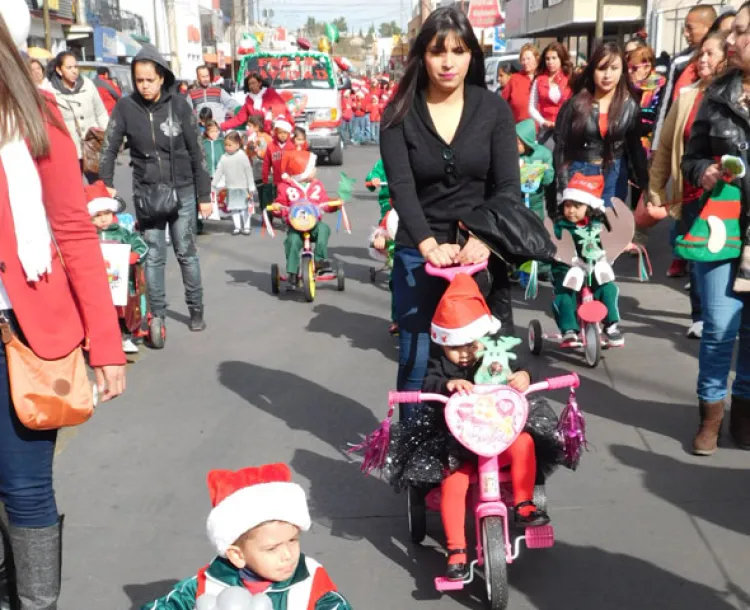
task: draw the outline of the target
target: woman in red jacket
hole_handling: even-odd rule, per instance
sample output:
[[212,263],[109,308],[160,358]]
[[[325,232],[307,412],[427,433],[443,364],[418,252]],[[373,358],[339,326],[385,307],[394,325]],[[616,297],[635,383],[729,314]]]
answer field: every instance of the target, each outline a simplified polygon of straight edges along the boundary
[[[111,298],[103,259],[95,228],[88,217],[76,148],[52,97],[47,97],[36,88],[15,45],[26,41],[30,20],[27,6],[23,0],[4,0],[0,5],[0,80],[0,124],[7,126],[0,131],[0,315],[10,321],[38,357],[49,360],[64,358],[86,339],[102,401],[121,395],[125,387],[125,362],[116,313]],[[15,566],[17,599],[10,599],[8,564],[0,543],[0,607],[42,610],[55,610],[60,589],[61,547],[61,522],[55,501],[52,466],[57,432],[26,429],[18,420],[11,398],[5,349],[0,342],[0,494],[8,516],[8,533]]]
[[538,141],[543,144],[549,139],[555,126],[556,119],[561,107],[572,95],[571,88],[569,82],[573,67],[567,49],[560,42],[552,42],[542,52],[542,61],[537,70],[537,75],[530,92],[529,113],[537,124],[539,135]]
[[275,89],[263,86],[262,77],[254,71],[246,77],[245,88],[247,95],[244,104],[235,116],[225,121],[221,125],[222,131],[228,131],[246,125],[248,118],[253,115],[261,116],[264,121],[264,129],[265,133],[271,133],[274,120],[280,116],[284,116],[293,126],[294,120],[287,105]]
[[531,118],[529,112],[529,102],[531,89],[539,62],[540,56],[539,50],[532,43],[527,43],[521,49],[519,56],[519,61],[521,65],[521,71],[513,74],[507,84],[502,88],[501,95],[510,105],[516,123]]

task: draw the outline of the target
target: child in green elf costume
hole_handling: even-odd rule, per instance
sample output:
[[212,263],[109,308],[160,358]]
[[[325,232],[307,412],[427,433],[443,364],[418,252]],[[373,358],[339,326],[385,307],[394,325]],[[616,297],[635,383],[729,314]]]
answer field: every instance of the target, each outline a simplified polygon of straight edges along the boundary
[[546,146],[536,143],[536,127],[533,119],[528,119],[517,123],[516,128],[518,149],[521,165],[542,164],[547,166],[538,188],[529,198],[529,208],[543,220],[545,212],[544,189],[554,181],[554,174],[552,153]]
[[218,555],[194,576],[177,583],[168,595],[142,606],[142,610],[188,610],[223,607],[215,603],[222,593],[233,587],[243,588],[251,594],[251,600],[247,610],[351,610],[351,606],[339,592],[322,565],[300,552],[300,533],[309,530],[311,522],[304,489],[291,481],[291,470],[284,464],[270,464],[236,471],[216,470],[209,472],[207,480],[213,507],[207,521],[207,533]]
[[[572,177],[563,193],[563,198],[561,218],[554,223],[554,235],[560,240],[566,230],[572,236],[577,257],[587,262],[597,262],[597,271],[603,267],[607,281],[600,281],[601,275],[594,273],[591,282],[594,298],[604,304],[608,310],[603,329],[610,346],[624,346],[624,338],[618,326],[620,319],[618,305],[619,291],[602,245],[601,233],[610,230],[604,212],[604,202],[602,196],[604,181],[602,175],[586,176],[576,172]],[[553,311],[556,322],[562,334],[562,347],[572,347],[580,345],[578,334],[580,330],[577,316],[578,296],[583,278],[583,270],[557,261],[552,267],[554,297]],[[574,289],[568,286],[577,284]],[[576,278],[576,271],[580,277]]]
[[377,162],[365,179],[366,186],[372,193],[379,187],[378,197],[378,201],[380,209],[380,213],[379,222],[382,221],[388,211],[392,208],[387,180],[382,160],[378,160]]

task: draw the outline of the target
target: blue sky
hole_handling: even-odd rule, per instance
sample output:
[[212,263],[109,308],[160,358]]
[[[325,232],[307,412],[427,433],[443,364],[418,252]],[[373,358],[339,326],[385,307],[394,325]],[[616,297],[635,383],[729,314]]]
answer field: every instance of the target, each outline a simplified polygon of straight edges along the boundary
[[[407,23],[410,17],[412,0],[344,0],[259,0],[261,10],[271,8],[274,12],[273,22],[291,29],[296,29],[304,24],[309,16],[313,16],[319,21],[328,21],[341,16],[345,17],[350,28],[356,31],[361,28],[366,31],[370,24],[374,22],[376,27],[381,22],[389,22],[394,20],[401,25],[401,6],[403,2],[403,18]],[[405,22],[402,27],[406,26]]]

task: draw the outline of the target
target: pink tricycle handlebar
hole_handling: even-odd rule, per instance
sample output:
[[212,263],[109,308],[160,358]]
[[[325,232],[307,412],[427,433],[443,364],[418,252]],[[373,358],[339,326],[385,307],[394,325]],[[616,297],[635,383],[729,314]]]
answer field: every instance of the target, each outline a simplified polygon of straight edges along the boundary
[[423,393],[419,391],[389,391],[388,399],[389,405],[393,405],[403,403],[418,403],[428,401],[437,401],[447,403],[448,397],[438,394]]
[[457,274],[465,273],[469,275],[473,275],[487,267],[488,261],[469,265],[445,267],[441,268],[433,266],[430,262],[425,264],[425,270],[427,274],[435,277],[439,277],[451,282]]
[[571,374],[549,378],[541,382],[537,383],[531,385],[526,392],[527,394],[539,391],[554,390],[569,388],[578,388],[580,384],[579,376],[575,373],[569,373]]

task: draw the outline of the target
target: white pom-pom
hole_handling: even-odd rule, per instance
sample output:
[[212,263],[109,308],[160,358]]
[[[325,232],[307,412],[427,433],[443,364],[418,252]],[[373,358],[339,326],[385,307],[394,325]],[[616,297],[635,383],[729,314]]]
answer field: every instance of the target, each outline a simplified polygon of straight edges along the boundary
[[0,14],[9,30],[14,43],[20,48],[26,48],[31,26],[31,16],[28,6],[24,0],[2,0],[0,3]]

